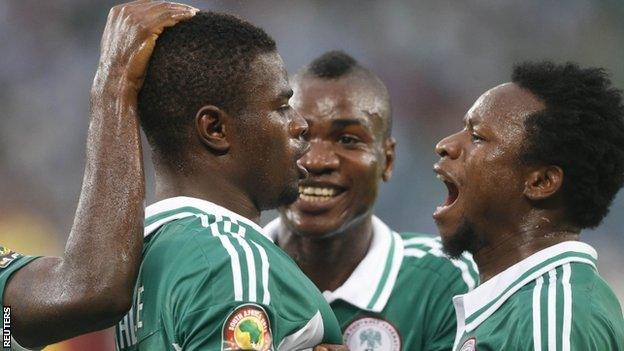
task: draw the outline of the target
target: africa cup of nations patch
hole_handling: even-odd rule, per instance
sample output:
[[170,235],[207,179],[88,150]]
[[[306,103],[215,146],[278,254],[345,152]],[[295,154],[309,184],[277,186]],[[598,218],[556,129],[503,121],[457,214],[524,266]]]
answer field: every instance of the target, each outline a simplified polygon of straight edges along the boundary
[[12,251],[8,248],[0,247],[0,269],[6,268],[12,262],[16,259],[20,257],[21,255]]
[[271,350],[272,346],[272,337],[269,319],[266,312],[261,306],[254,304],[245,304],[238,307],[230,313],[225,322],[223,328],[222,351],[246,350],[261,351]]
[[353,321],[348,325],[343,334],[343,339],[346,346],[352,351],[401,351],[401,339],[398,330],[389,322],[381,318],[367,317],[363,317]]
[[476,351],[476,340],[474,337],[465,341],[460,350],[461,351]]

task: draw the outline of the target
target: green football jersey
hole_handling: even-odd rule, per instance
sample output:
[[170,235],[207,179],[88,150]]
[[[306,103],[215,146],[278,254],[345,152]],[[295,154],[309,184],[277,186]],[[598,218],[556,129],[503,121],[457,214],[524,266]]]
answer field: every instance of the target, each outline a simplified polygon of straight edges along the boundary
[[549,247],[534,254],[505,270],[468,293],[454,298],[458,322],[457,336],[454,349],[464,351],[533,350],[537,351],[600,350],[624,350],[624,322],[620,304],[609,286],[599,275],[596,269],[597,253],[591,246],[580,242],[568,241]]
[[[373,238],[367,254],[344,284],[334,291],[325,291],[323,294],[335,313],[343,332],[344,343],[352,351],[368,350],[391,351],[401,350],[414,351],[451,350],[456,333],[456,320],[452,300],[453,296],[465,293],[478,284],[478,273],[470,256],[466,255],[457,260],[450,260],[442,252],[439,238],[413,233],[395,233],[377,217],[373,217]],[[281,223],[279,218],[265,226],[265,232],[273,238],[277,237]]]
[[262,234],[262,229],[250,220],[208,201],[185,197],[177,197],[158,202],[146,208],[145,235],[143,257],[135,289],[133,307],[117,326],[116,337],[118,350],[308,350],[320,343],[340,344],[341,339],[339,326],[333,313],[321,294],[290,258]]
[[5,287],[11,275],[37,257],[35,256],[25,256],[15,252],[7,248],[0,246],[0,301],[4,302],[4,293]]

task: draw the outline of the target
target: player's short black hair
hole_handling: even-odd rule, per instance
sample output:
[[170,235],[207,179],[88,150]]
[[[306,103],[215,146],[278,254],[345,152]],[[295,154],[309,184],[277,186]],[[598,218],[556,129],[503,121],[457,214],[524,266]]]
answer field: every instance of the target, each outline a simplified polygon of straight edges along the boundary
[[336,79],[346,75],[353,71],[356,68],[363,69],[354,58],[342,51],[335,50],[327,52],[312,61],[306,68],[306,73],[318,78],[331,79]]
[[528,90],[545,103],[546,108],[528,117],[525,122],[527,141],[522,157],[524,161],[530,164],[550,164],[560,166],[564,172],[562,191],[568,219],[580,228],[589,228],[597,226],[607,214],[614,197],[624,183],[624,106],[622,102],[622,91],[613,87],[604,68],[581,68],[574,63],[556,64],[547,61],[535,63],[528,62],[516,65],[513,70],[512,81],[519,86]]
[[246,93],[244,86],[251,62],[260,54],[276,51],[275,41],[264,31],[248,22],[232,15],[212,12],[199,12],[192,18],[164,30],[157,40],[138,99],[138,106],[141,124],[153,150],[166,159],[176,159],[189,139],[189,128],[199,108],[205,105],[214,105],[230,113],[239,112],[245,105]]

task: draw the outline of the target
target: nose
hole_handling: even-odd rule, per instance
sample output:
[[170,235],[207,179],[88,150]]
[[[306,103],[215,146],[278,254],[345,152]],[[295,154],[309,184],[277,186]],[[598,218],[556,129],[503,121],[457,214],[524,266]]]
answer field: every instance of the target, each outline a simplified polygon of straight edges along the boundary
[[457,159],[461,153],[461,149],[458,143],[458,138],[459,132],[454,134],[446,137],[441,140],[436,144],[435,148],[435,152],[441,157],[448,157],[452,159]]
[[301,164],[307,169],[310,174],[315,174],[317,175],[330,173],[338,169],[340,161],[332,149],[331,142],[320,140],[310,140],[310,147],[307,153],[301,158]]
[[303,140],[308,130],[308,125],[306,121],[300,114],[293,110],[292,113],[292,118],[291,122],[289,126],[289,132],[291,136],[296,139]]

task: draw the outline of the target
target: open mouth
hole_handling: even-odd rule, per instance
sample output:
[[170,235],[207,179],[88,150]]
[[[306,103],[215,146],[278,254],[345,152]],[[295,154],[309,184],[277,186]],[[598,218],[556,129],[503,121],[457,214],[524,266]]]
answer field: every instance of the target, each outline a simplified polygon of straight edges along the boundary
[[450,206],[455,203],[459,195],[459,191],[456,185],[450,181],[444,180],[443,179],[443,183],[446,185],[448,193],[446,200],[443,206]]
[[302,200],[312,202],[325,202],[330,200],[336,197],[341,194],[345,190],[340,188],[331,186],[319,186],[299,185],[299,198]]
[[457,201],[459,197],[460,192],[458,187],[456,183],[444,174],[436,170],[438,172],[437,177],[439,179],[444,183],[447,189],[447,196],[445,202],[441,205],[437,207],[433,217],[439,216],[439,215],[452,207]]

